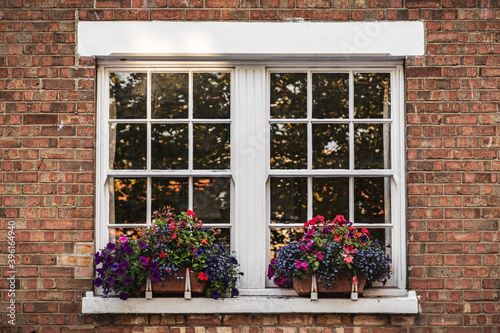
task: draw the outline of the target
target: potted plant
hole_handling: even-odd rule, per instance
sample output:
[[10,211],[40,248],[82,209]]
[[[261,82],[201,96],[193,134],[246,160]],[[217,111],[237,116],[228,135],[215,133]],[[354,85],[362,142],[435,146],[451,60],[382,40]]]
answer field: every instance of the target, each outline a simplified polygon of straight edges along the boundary
[[365,228],[359,230],[342,216],[338,215],[333,221],[326,221],[324,217],[317,216],[304,224],[304,233],[299,240],[285,245],[277,251],[277,256],[271,260],[268,270],[268,278],[272,279],[277,286],[284,287],[289,287],[293,285],[299,295],[308,295],[311,291],[311,282],[313,274],[317,276],[318,292],[341,293],[350,293],[353,283],[361,293],[365,283],[370,285],[377,280],[385,284],[391,273],[391,259],[386,255],[381,242],[372,238],[369,231]]
[[[205,294],[214,299],[229,296],[238,296],[237,284],[239,276],[243,274],[238,271],[238,262],[226,244],[217,241],[216,236],[221,230],[205,228],[193,211],[189,210],[177,215],[169,207],[156,213],[151,226],[138,228],[139,240],[131,240],[125,236],[119,237],[119,244],[108,243],[107,247],[101,251],[96,253],[96,264],[103,264],[96,269],[97,275],[93,283],[98,287],[103,286],[105,295],[112,291],[119,294],[121,299],[127,299],[129,295],[145,290],[148,278],[152,281],[153,291],[156,295],[169,295],[182,293],[185,289],[186,273],[190,275],[191,287],[191,292],[195,294]],[[131,277],[125,279],[122,275]]]

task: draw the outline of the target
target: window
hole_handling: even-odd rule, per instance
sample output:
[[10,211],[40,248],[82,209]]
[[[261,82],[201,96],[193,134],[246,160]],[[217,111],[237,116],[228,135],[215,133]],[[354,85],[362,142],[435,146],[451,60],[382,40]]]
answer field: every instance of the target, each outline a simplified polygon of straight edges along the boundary
[[374,295],[397,295],[405,290],[404,171],[402,88],[402,69],[400,65],[355,63],[350,66],[327,63],[286,63],[287,67],[267,66],[236,63],[232,66],[209,63],[131,62],[101,64],[99,69],[98,154],[97,247],[101,248],[124,233],[132,235],[135,227],[150,223],[153,212],[164,205],[173,206],[177,212],[192,208],[207,226],[222,228],[224,237],[237,252],[244,274],[240,291],[242,295],[285,295],[291,293],[274,287],[266,278],[267,264],[279,245],[295,238],[304,222],[318,214],[332,219],[337,215],[343,215],[358,226],[366,227],[387,245],[393,260],[393,276],[385,289],[368,292]]

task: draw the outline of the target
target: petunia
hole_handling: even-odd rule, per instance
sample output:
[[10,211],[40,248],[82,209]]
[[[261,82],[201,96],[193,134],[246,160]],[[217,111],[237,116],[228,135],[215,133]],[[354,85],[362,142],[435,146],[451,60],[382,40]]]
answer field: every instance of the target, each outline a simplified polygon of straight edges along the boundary
[[95,262],[97,266],[98,265],[103,261],[103,257],[101,256],[99,252],[98,252],[94,254],[95,258]]
[[318,260],[322,260],[324,257],[322,253],[318,252],[317,251],[316,256]]
[[142,248],[144,249],[145,248],[148,246],[147,243],[141,242],[143,241],[138,241],[138,243],[141,247]]
[[237,288],[233,287],[231,289],[231,297],[235,297],[239,295],[239,290]]
[[196,257],[200,257],[205,254],[205,250],[203,246],[202,246],[198,248],[194,251],[194,253]]
[[110,251],[114,250],[116,249],[116,245],[113,243],[108,243],[107,245],[107,249]]
[[158,268],[158,263],[156,261],[152,261],[154,262],[151,262],[150,266],[150,270],[153,271],[157,270]]
[[155,270],[157,271],[154,271],[151,275],[151,281],[159,281],[161,277],[160,273],[158,272],[160,271]]
[[122,235],[119,239],[120,242],[122,243],[126,243],[128,241],[128,237],[126,235]]
[[149,265],[148,264],[148,258],[141,256],[140,255],[139,259],[141,263],[145,266]]
[[129,286],[133,284],[133,280],[131,276],[129,275],[125,276],[125,277],[123,281],[124,285]]
[[128,299],[129,295],[126,293],[122,292],[119,294],[119,298],[124,301]]
[[221,294],[219,290],[218,289],[214,289],[210,291],[210,297],[213,299],[217,300],[220,296]]
[[309,264],[305,262],[298,260],[297,260],[294,266],[297,269],[301,269],[305,271],[309,270],[308,269]]
[[128,267],[129,264],[129,260],[127,258],[126,260],[120,263],[119,265],[119,269],[124,270]]
[[274,269],[272,265],[269,265],[268,268],[268,270],[267,276],[270,280],[275,274],[275,273]]
[[117,262],[113,263],[111,266],[111,270],[114,271],[118,270],[119,268],[119,263]]
[[101,287],[103,284],[103,280],[100,278],[96,278],[94,281],[94,285],[97,287]]
[[107,282],[109,286],[113,286],[115,282],[115,280],[113,276],[109,276],[107,279]]

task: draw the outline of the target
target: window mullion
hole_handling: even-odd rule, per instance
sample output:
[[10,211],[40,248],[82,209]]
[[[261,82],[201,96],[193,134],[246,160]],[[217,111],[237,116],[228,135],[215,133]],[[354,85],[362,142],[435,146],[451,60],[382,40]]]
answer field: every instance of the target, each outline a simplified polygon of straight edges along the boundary
[[[313,152],[312,145],[313,145],[312,128],[312,121],[311,123],[312,115],[313,99],[312,92],[313,94],[312,83],[312,72],[308,70],[307,77],[307,160],[308,172],[312,171],[313,165],[313,155],[312,157]],[[313,210],[313,180],[311,176],[309,176],[307,182],[307,205],[308,207],[307,212],[307,216],[308,220],[312,218],[314,213]]]

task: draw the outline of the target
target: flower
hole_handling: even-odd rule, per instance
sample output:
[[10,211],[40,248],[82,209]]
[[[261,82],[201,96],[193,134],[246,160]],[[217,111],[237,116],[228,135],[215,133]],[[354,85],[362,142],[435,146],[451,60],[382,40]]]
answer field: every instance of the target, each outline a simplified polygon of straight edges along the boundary
[[208,280],[208,278],[207,274],[203,272],[199,272],[197,278],[201,281]]
[[268,269],[268,278],[273,280],[276,285],[282,287],[289,287],[293,278],[304,278],[308,275],[314,273],[318,276],[318,280],[327,288],[332,287],[340,274],[345,275],[348,280],[357,283],[357,277],[365,278],[368,285],[376,281],[384,283],[391,276],[391,260],[386,254],[381,242],[371,238],[368,229],[362,227],[361,232],[341,215],[336,215],[333,221],[326,220],[323,216],[319,215],[304,223],[304,233],[300,239],[289,243],[277,250],[276,257],[271,260]]
[[188,217],[195,218],[196,218],[196,216],[194,212],[193,211],[188,209],[186,212]]
[[139,259],[140,263],[145,266],[147,266],[149,261],[149,258],[145,258],[147,257],[140,256]]
[[129,295],[126,293],[123,292],[119,294],[119,297],[121,300],[125,300],[124,301],[128,299]]
[[94,281],[94,285],[97,287],[99,287],[103,286],[103,282],[102,278],[96,278]]
[[122,243],[126,243],[128,241],[128,237],[126,235],[122,235],[118,240]]
[[218,289],[214,289],[210,291],[210,297],[216,300],[221,296],[221,294],[219,290]]

